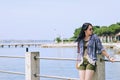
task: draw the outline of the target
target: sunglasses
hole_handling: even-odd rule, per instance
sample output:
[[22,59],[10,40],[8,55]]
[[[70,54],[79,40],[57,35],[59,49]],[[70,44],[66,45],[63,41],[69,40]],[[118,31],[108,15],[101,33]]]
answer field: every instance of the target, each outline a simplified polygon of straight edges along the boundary
[[89,31],[93,31],[93,28],[90,28]]

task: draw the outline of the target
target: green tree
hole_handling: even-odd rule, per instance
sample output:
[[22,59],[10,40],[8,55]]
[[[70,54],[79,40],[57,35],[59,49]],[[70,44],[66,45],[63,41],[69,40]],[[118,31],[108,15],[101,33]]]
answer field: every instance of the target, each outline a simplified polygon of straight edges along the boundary
[[57,43],[61,42],[62,41],[60,37],[58,37],[54,40],[58,42]]
[[78,36],[81,30],[81,27],[76,29],[75,28],[74,35],[71,39],[75,40]]
[[[94,33],[98,35],[99,36],[105,36],[103,35],[109,36],[113,36],[119,32],[120,32],[120,22],[115,23],[117,24],[112,24],[109,26],[93,26],[94,30]],[[81,30],[81,26],[80,28],[75,29],[74,36],[73,35],[72,39],[76,39],[78,36]]]

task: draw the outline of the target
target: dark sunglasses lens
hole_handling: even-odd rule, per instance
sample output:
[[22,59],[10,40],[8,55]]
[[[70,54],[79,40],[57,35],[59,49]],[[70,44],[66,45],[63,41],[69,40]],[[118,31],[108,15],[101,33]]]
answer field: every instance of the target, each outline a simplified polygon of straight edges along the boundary
[[93,28],[88,29],[91,31],[93,31]]

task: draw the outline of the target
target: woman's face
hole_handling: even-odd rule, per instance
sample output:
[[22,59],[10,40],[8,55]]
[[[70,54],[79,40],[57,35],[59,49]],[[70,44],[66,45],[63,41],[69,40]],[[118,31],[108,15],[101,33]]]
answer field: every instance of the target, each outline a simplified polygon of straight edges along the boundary
[[85,29],[85,34],[91,36],[93,33],[93,28],[90,24],[87,29],[86,31]]

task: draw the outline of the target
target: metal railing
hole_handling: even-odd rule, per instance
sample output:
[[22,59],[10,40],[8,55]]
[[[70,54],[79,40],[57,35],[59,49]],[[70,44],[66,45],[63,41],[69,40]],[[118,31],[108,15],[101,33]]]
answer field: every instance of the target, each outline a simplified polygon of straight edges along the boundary
[[22,56],[0,56],[0,58],[23,58],[24,59],[26,57]]
[[[10,71],[0,70],[1,73],[6,73],[11,74],[24,75],[25,75],[25,73],[19,72]],[[0,58],[19,58],[24,59],[26,57],[20,56],[0,56]]]
[[38,59],[51,60],[67,60],[72,61],[76,61],[76,59],[74,58],[57,58],[53,57],[55,58],[47,57],[35,57]]
[[[59,76],[44,75],[40,75],[40,61],[41,59],[46,60],[65,60],[72,61],[76,61],[76,59],[74,58],[59,58],[53,57],[55,58],[47,57],[41,57],[39,56],[39,52],[26,52],[25,57],[23,56],[0,56],[0,58],[16,58],[25,59],[25,73],[19,72],[8,71],[0,70],[1,73],[15,74],[18,75],[25,75],[25,77],[26,79],[24,80],[40,80],[40,77],[47,78],[51,78],[63,80],[78,80],[78,78],[65,77]],[[97,57],[99,58],[97,62],[97,69],[96,73],[99,72],[99,74],[95,75],[97,77],[93,80],[100,80],[104,80],[105,72],[104,72],[105,70],[105,66],[104,68],[105,64],[105,61],[110,61],[103,58],[104,57],[99,57],[100,55]],[[120,62],[120,61],[114,61],[116,62]],[[103,78],[101,79],[101,75]],[[28,49],[25,50],[28,51]]]
[[[65,77],[57,76],[44,75],[37,75],[37,76],[45,78],[51,78],[63,80],[78,80],[78,78]],[[36,57],[36,59],[51,60],[65,60],[72,61],[76,61],[76,59],[74,58],[57,58],[53,57],[55,58],[47,57]]]
[[[103,61],[110,62],[110,61],[106,59],[102,59]],[[120,60],[116,60],[113,62],[120,62]]]
[[[24,58],[24,56],[0,56],[0,58],[16,58],[25,59],[26,60],[26,64],[25,64],[27,71],[26,69],[26,73],[18,72],[10,71],[0,70],[1,73],[14,74],[19,75],[23,75],[28,74],[25,76],[29,76],[25,79],[28,80],[28,78],[30,78],[32,76],[35,78],[38,78],[36,79],[30,79],[33,80],[39,80],[40,77],[49,78],[51,78],[63,80],[76,80],[79,78],[75,78],[65,77],[57,76],[43,75],[38,74],[40,73],[37,74],[36,72],[28,70],[27,66],[28,67],[31,67],[31,69],[35,69],[35,68],[39,70],[39,66],[35,66],[35,65],[39,65],[40,64],[37,62],[39,62],[40,59],[49,60],[63,60],[76,61],[76,59],[72,58],[49,58],[51,57],[46,58],[42,58],[38,56],[35,56],[38,55],[38,52],[37,55],[36,53],[32,52],[33,53],[27,52]],[[31,64],[32,63],[38,63],[34,65],[32,64],[33,65],[29,65],[28,62]],[[30,75],[31,72],[32,74],[34,73],[36,74],[32,75]],[[26,51],[28,51],[27,49]],[[35,55],[33,54],[36,54],[36,55]]]
[[58,79],[63,80],[78,80],[78,78],[74,78],[66,77],[55,76],[43,75],[38,75],[39,77],[50,78]]
[[5,73],[12,74],[23,75],[25,75],[25,73],[20,72],[16,72],[10,71],[0,70],[1,73]]
[[[105,75],[105,72],[104,71],[106,71],[104,70],[105,69],[105,61],[110,62],[109,60],[106,59],[104,59],[104,57],[101,57],[102,55],[98,55],[98,57],[99,58],[97,62],[97,65],[100,65],[99,68],[98,68],[96,73],[99,72],[100,75],[101,75],[101,76],[95,75],[94,80],[105,80],[104,78],[101,79],[101,77],[102,75]],[[40,77],[44,77],[44,78],[54,78],[54,79],[61,79],[61,80],[78,80],[78,78],[70,78],[71,77],[49,76],[49,75],[36,75]],[[54,58],[51,58],[51,57],[36,57],[36,59],[43,59],[43,60],[68,60],[68,61],[76,61],[77,59],[74,58],[56,58],[54,57]],[[119,60],[117,60],[113,62],[120,62]],[[102,70],[98,69],[101,68],[102,65]],[[103,64],[101,65],[101,64]],[[104,72],[104,73],[103,73]]]

